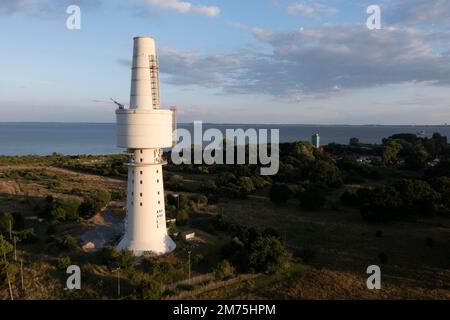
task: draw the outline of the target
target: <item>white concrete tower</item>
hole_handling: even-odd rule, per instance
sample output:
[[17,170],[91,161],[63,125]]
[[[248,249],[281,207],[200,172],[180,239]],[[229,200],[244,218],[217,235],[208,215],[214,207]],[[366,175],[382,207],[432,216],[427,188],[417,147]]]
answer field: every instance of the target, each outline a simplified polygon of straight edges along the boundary
[[175,110],[164,110],[160,109],[158,64],[154,39],[147,37],[135,37],[134,42],[130,103],[130,109],[120,108],[116,110],[117,128],[117,143],[119,147],[126,148],[129,154],[128,171],[128,189],[125,228],[125,233],[118,246],[119,251],[128,247],[135,255],[150,253],[159,255],[173,251],[177,247],[167,233],[165,211],[165,203],[162,168],[162,148],[173,146],[173,130],[175,126]]

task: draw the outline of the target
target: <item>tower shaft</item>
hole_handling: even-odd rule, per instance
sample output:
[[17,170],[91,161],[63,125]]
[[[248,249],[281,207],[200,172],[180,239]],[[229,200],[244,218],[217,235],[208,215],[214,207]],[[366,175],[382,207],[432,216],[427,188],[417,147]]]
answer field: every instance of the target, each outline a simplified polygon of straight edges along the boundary
[[152,38],[138,37],[134,39],[134,46],[130,102],[130,109],[116,109],[117,123],[117,142],[119,147],[126,148],[129,154],[128,169],[127,204],[125,230],[125,234],[119,244],[118,249],[131,249],[137,256],[146,253],[163,254],[174,250],[176,245],[168,235],[166,226],[165,203],[162,167],[164,163],[162,159],[162,148],[171,147],[173,143],[174,110],[160,110],[159,89],[159,78],[155,43]]

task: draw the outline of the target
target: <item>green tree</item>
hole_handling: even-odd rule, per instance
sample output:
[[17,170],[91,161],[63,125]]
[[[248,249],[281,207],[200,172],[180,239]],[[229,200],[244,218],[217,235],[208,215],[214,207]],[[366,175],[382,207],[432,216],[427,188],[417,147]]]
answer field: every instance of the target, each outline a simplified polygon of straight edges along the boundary
[[5,234],[9,234],[10,228],[11,226],[11,230],[14,229],[14,219],[12,215],[8,213],[6,213],[0,212],[0,232]]
[[134,264],[134,257],[133,252],[127,249],[120,251],[119,255],[118,253],[117,261],[121,267],[121,268],[129,270],[133,268]]
[[318,160],[313,163],[310,169],[309,178],[312,183],[319,184],[323,184],[332,187],[339,187],[343,182],[341,173],[338,167],[333,163],[329,161],[322,160]]
[[170,177],[168,183],[169,181],[169,184],[172,188],[173,190],[178,191],[183,187],[184,183],[184,179],[182,176],[178,175],[174,175]]
[[259,237],[252,243],[251,248],[249,259],[250,267],[257,271],[262,272],[275,273],[286,268],[289,262],[289,254],[285,247],[281,243],[277,238],[268,236],[270,237]]
[[79,215],[80,201],[73,199],[58,199],[53,202],[53,207],[51,211],[51,215],[54,221],[62,222],[68,220],[76,220]]
[[238,185],[242,191],[243,194],[246,195],[254,191],[255,189],[255,187],[251,178],[249,177],[240,177],[238,180]]
[[415,212],[421,214],[430,214],[434,213],[435,206],[440,200],[440,195],[426,182],[421,180],[403,179],[403,180],[396,182],[394,186],[401,196],[403,203],[403,210],[408,213]]
[[111,246],[105,246],[99,251],[99,255],[100,259],[103,264],[108,264],[116,262],[119,256],[119,252],[118,251],[115,247]]
[[234,273],[234,269],[230,262],[227,260],[223,260],[219,262],[214,270],[215,278],[219,280],[224,280],[228,279],[232,277]]
[[189,219],[189,215],[187,211],[183,209],[182,209],[178,211],[176,219],[177,219],[176,221],[177,225],[183,225],[187,224],[187,223]]
[[111,195],[108,191],[99,189],[94,191],[84,199],[83,203],[79,206],[79,212],[80,216],[87,218],[91,217],[102,209],[108,204],[111,199]]
[[57,263],[59,269],[65,270],[72,264],[71,259],[71,258],[67,256],[63,256],[63,257],[58,258]]
[[394,140],[389,140],[385,145],[383,148],[383,152],[382,157],[384,163],[387,164],[391,164],[398,156],[402,149],[402,145],[398,142]]
[[9,253],[13,251],[13,245],[11,244],[3,238],[3,237],[0,233],[0,259],[3,259],[4,256]]

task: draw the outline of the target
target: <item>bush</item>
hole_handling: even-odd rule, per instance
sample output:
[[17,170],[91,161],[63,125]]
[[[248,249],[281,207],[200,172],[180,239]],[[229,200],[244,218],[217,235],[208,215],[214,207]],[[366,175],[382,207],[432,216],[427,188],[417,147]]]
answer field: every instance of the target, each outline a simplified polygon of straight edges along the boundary
[[187,211],[182,209],[183,210],[179,210],[176,217],[177,221],[176,220],[177,225],[186,225],[189,219],[189,215]]
[[249,177],[240,177],[238,181],[238,186],[240,187],[242,194],[246,196],[248,194],[254,191],[255,189],[255,187],[251,178]]
[[51,211],[51,215],[53,220],[59,222],[70,220],[72,221],[78,219],[79,213],[80,201],[72,199],[67,200],[63,199],[58,199],[55,201],[53,201],[53,207]]
[[330,187],[339,187],[343,182],[341,173],[338,167],[333,163],[329,161],[319,160],[313,163],[310,169],[309,174],[309,178],[312,183],[319,184],[323,184]]
[[129,270],[133,268],[134,264],[134,256],[131,250],[125,249],[120,252],[117,258],[117,261],[121,268]]
[[99,256],[102,263],[106,265],[116,262],[119,255],[119,253],[117,249],[115,247],[111,246],[104,246],[99,252]]
[[2,257],[7,254],[13,251],[13,245],[11,244],[3,238],[3,237],[0,233],[0,254]]
[[121,201],[126,199],[127,195],[127,190],[125,189],[118,189],[120,190],[116,190],[111,193],[111,199],[115,201]]
[[5,234],[9,234],[10,228],[11,226],[11,230],[14,229],[14,219],[12,215],[8,213],[4,213],[0,212],[0,232]]
[[102,209],[108,204],[111,199],[110,193],[104,190],[94,190],[90,195],[86,197],[82,203],[79,208],[79,212],[80,216],[87,218],[91,217]]
[[273,185],[272,185],[270,189],[269,194],[271,201],[277,204],[285,204],[289,199],[292,195],[291,190],[287,184],[278,183]]
[[285,247],[281,243],[277,238],[273,237],[260,237],[252,243],[250,252],[249,261],[250,268],[252,268],[257,271],[272,273],[274,273],[284,269],[287,267],[289,260],[289,254]]
[[221,260],[223,261],[219,262],[214,270],[215,278],[218,280],[226,280],[232,277],[234,273],[234,269],[230,262],[227,260]]
[[70,235],[66,235],[62,237],[58,237],[52,236],[49,240],[54,243],[59,250],[65,251],[69,251],[78,250],[79,248],[78,240],[74,237]]
[[178,191],[183,187],[184,183],[184,179],[182,176],[178,175],[174,175],[169,178],[168,184],[174,191]]
[[24,243],[25,244],[32,244],[37,242],[38,240],[36,233],[34,229],[35,228],[29,228],[15,233],[15,234],[20,242]]
[[138,299],[151,300],[159,300],[161,297],[161,287],[160,283],[150,278],[146,275],[142,273],[133,274],[131,279],[131,283],[135,289],[135,294]]
[[71,258],[67,256],[63,256],[63,257],[58,258],[57,263],[58,268],[64,270],[65,270],[72,264],[71,262]]

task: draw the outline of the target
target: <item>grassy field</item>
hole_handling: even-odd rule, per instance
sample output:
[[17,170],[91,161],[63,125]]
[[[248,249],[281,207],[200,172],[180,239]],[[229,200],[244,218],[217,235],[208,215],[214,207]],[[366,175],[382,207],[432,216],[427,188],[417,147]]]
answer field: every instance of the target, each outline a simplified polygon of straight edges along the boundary
[[[294,258],[291,263],[289,269],[274,275],[259,274],[227,281],[217,288],[206,286],[185,294],[184,298],[205,299],[423,299],[450,299],[450,220],[432,218],[406,222],[394,222],[382,225],[369,224],[363,221],[358,211],[344,207],[313,212],[301,210],[296,200],[291,200],[284,206],[274,205],[262,192],[243,200],[222,200],[218,204],[206,206],[190,219],[204,219],[221,212],[228,219],[263,230],[269,226],[279,231],[288,247],[295,252],[309,252],[310,258],[306,261]],[[125,187],[126,183],[124,179],[112,178],[44,165],[10,165],[0,167],[0,210],[4,212],[19,212],[25,216],[27,227],[34,227],[39,238],[45,239],[47,226],[36,214],[35,206],[43,202],[47,195],[64,198],[80,198],[78,194],[101,188],[113,192]],[[109,298],[116,298],[116,274],[104,266],[88,260],[89,254],[81,252],[68,253],[74,261],[83,265],[86,272],[85,280],[88,284],[82,292],[69,292],[64,290],[66,276],[64,271],[57,267],[58,254],[48,252],[46,241],[40,241],[35,244],[19,245],[20,256],[24,259],[25,291],[16,283],[14,288],[24,299]],[[166,279],[167,284],[185,279],[187,272],[187,251],[192,250],[192,258],[203,256],[203,263],[193,264],[193,276],[208,273],[221,258],[219,249],[229,240],[229,236],[218,232],[211,232],[194,226],[179,227],[179,231],[194,230],[199,238],[196,246],[179,242],[177,252],[160,259],[171,265],[177,272],[172,279]],[[382,290],[372,291],[366,288],[366,268],[373,264],[381,265],[382,274]],[[69,234],[78,235],[88,226],[86,222],[64,222],[58,226],[58,234]],[[183,174],[187,189],[193,193],[203,181],[209,179],[208,175]],[[133,292],[133,288],[127,278],[123,277],[123,293]],[[0,299],[7,299],[9,294],[7,284],[0,286]],[[328,195],[331,200],[337,202],[339,191]],[[388,259],[381,264],[380,254]]]

